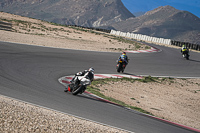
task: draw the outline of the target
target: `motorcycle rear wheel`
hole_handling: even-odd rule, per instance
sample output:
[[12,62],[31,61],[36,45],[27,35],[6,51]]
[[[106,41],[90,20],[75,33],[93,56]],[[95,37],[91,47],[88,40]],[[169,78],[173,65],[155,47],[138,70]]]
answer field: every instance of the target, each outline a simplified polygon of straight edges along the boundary
[[118,66],[117,71],[119,74],[121,70],[122,72],[122,64],[120,63]]

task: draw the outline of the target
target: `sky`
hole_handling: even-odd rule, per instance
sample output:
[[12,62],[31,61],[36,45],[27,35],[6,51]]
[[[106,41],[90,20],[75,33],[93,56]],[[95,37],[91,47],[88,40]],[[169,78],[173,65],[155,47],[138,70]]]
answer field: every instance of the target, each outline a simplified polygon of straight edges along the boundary
[[160,6],[164,6],[169,5],[179,10],[183,10],[188,11],[200,18],[200,0],[121,0],[125,6],[130,12],[134,14],[134,13],[139,12],[146,12],[154,9]]

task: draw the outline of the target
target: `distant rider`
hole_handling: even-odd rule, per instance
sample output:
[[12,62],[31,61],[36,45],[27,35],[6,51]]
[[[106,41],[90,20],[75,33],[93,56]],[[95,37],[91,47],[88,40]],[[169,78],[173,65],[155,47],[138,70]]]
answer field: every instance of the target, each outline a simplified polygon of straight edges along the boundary
[[182,45],[181,52],[183,54],[188,54],[189,52],[188,48],[184,45]]
[[120,60],[120,59],[125,62],[125,68],[128,63],[128,55],[127,57],[126,52],[123,52],[122,55],[121,54],[118,60]]

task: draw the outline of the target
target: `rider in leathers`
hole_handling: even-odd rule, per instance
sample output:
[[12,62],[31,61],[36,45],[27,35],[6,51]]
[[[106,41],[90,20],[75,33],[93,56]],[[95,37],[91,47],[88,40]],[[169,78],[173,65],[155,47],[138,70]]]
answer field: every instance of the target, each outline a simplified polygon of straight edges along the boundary
[[183,54],[188,54],[189,52],[188,48],[184,45],[182,45],[181,52]]
[[125,68],[128,63],[128,55],[127,57],[126,52],[123,52],[122,55],[121,54],[118,60],[122,59],[124,61],[125,65]]
[[90,67],[92,68],[87,69],[89,70],[84,70],[83,72],[79,72],[75,74],[74,78],[69,82],[72,82],[70,83],[75,82],[75,86],[77,81],[78,83],[78,76],[83,76],[88,79],[90,79],[91,83],[94,79],[94,68]]
[[[76,73],[74,77],[70,82],[75,84],[75,86],[79,84],[80,80],[79,82],[78,76],[83,76],[88,79],[92,82],[94,79],[94,68],[92,67],[87,70],[82,71],[84,72],[80,72]],[[69,91],[68,90],[66,86],[65,92]]]

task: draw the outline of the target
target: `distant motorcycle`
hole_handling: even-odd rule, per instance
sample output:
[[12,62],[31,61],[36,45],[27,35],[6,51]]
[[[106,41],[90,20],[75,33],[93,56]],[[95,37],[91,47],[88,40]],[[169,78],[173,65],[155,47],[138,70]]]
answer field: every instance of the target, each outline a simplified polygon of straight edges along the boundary
[[183,58],[187,58],[185,59],[189,60],[189,50],[185,50],[187,51],[183,51],[182,54]]
[[117,59],[117,64],[116,66],[117,72],[120,72],[118,73],[122,72],[123,73],[125,69],[126,65],[126,62],[124,60],[120,59],[118,61]]
[[70,91],[73,95],[81,94],[86,90],[87,86],[91,84],[91,83],[90,79],[87,78],[83,76],[76,76],[75,79],[77,79],[70,84],[68,86],[65,91],[66,92]]

